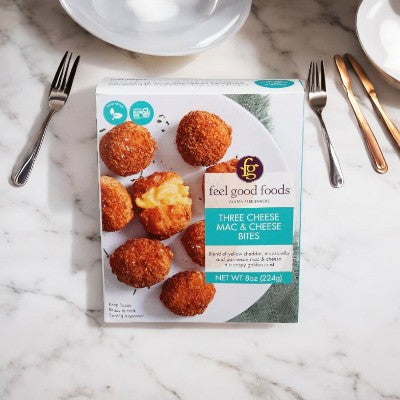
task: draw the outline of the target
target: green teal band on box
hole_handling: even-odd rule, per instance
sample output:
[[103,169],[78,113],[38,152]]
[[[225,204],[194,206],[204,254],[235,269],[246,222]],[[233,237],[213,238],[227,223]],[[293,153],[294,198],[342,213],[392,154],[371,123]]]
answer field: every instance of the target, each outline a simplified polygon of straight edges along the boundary
[[[293,242],[293,207],[285,207],[267,208],[205,208],[205,230],[206,236],[205,241],[207,246],[220,245],[228,246],[249,245],[291,245]],[[274,214],[279,218],[275,221],[262,221],[262,216],[266,214]],[[231,221],[232,216],[239,216],[240,221]]]
[[292,272],[283,272],[206,272],[206,282],[209,283],[240,284],[290,284],[292,283],[293,276]]
[[279,80],[258,80],[254,82],[259,86],[268,88],[272,88],[276,89],[289,87],[294,85],[294,81],[278,79]]

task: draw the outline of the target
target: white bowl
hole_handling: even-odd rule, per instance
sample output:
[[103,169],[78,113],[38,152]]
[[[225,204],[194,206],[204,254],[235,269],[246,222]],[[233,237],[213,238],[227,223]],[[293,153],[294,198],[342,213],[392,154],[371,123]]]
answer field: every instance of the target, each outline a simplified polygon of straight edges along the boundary
[[68,14],[80,25],[94,35],[105,41],[125,49],[136,52],[153,55],[166,56],[187,55],[200,52],[217,45],[239,30],[248,17],[251,7],[251,0],[83,0],[60,0],[61,4]]
[[360,5],[358,10],[356,23],[358,36],[362,47],[369,59],[389,82],[400,87],[400,0],[364,0]]

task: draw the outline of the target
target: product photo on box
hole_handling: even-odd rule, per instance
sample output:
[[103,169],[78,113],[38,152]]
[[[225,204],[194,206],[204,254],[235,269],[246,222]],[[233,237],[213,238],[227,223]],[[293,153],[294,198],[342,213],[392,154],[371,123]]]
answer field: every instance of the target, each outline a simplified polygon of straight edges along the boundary
[[[102,81],[97,88],[97,117],[103,225],[102,233],[105,322],[247,322],[297,322],[300,227],[300,206],[303,118],[303,86],[299,80],[143,80],[113,78]],[[132,193],[134,214],[123,226],[108,230],[104,223],[122,213],[120,208],[109,209],[106,203],[113,192],[112,183],[116,193],[125,190]]]

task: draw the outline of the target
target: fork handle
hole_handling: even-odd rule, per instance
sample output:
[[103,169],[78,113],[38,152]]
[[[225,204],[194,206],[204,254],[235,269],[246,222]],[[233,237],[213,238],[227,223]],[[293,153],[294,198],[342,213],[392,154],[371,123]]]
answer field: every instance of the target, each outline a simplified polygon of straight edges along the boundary
[[321,113],[317,111],[316,113],[324,132],[324,136],[327,148],[329,161],[329,176],[331,185],[335,188],[339,188],[343,185],[344,181],[343,175],[339,161],[330,139],[327,129],[322,117]]
[[48,114],[41,127],[34,142],[27,153],[15,164],[11,177],[12,183],[17,186],[23,186],[27,181],[42,144],[50,121],[56,111],[51,110]]

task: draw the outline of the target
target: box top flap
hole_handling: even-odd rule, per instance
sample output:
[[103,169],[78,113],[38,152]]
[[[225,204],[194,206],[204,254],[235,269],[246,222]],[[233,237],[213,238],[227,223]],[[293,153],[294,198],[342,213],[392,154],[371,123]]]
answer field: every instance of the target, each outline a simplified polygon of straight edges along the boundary
[[117,92],[120,94],[133,94],[139,92],[149,94],[231,94],[267,94],[290,93],[304,93],[304,88],[301,80],[293,79],[267,79],[251,80],[229,79],[144,79],[122,78],[105,78],[97,86],[96,94],[112,94]]

